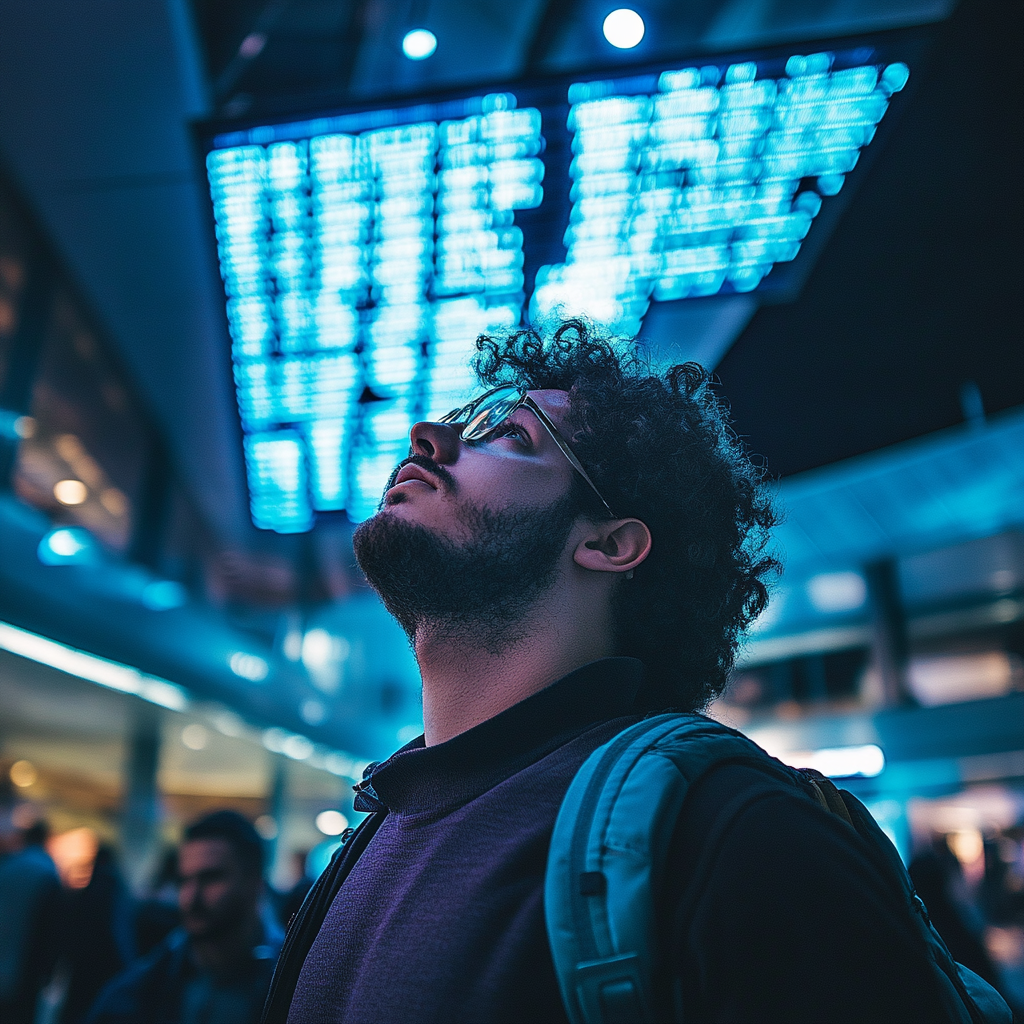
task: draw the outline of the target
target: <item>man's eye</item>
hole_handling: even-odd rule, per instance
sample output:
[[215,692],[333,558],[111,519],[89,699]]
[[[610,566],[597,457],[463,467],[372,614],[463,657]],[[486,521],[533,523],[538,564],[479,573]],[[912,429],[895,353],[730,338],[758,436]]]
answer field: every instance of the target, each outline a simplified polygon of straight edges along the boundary
[[505,423],[499,427],[494,436],[495,438],[502,437],[512,437],[525,444],[529,444],[529,436],[524,428],[514,423]]

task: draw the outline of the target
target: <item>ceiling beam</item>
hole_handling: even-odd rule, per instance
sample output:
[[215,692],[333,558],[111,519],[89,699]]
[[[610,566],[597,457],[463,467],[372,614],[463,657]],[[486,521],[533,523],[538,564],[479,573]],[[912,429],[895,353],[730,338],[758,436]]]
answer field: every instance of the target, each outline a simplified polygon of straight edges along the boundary
[[573,17],[579,5],[579,0],[547,0],[544,6],[533,33],[524,49],[522,68],[522,76],[528,76],[542,71],[542,66],[552,47],[557,40],[562,30]]
[[232,59],[216,78],[213,87],[214,100],[218,105],[224,102],[235,90],[240,80],[266,46],[269,36],[281,19],[289,4],[289,0],[268,0],[253,23],[249,31],[243,38]]

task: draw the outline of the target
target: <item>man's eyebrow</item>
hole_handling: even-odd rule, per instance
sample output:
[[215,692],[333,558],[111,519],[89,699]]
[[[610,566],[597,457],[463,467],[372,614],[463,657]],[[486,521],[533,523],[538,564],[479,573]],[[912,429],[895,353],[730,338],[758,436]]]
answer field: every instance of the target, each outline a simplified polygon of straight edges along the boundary
[[508,416],[506,421],[526,429],[535,445],[547,432],[534,412],[526,407],[520,407]]

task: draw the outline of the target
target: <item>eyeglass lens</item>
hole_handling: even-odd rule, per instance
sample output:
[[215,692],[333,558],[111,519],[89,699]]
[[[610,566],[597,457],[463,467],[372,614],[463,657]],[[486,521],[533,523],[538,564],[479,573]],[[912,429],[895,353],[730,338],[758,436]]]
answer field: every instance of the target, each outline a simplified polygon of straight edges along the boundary
[[463,425],[460,432],[464,441],[482,440],[505,420],[521,402],[522,394],[518,388],[510,386],[498,389],[461,408],[447,414],[438,422]]
[[462,431],[462,438],[466,441],[483,440],[491,432],[504,422],[522,400],[521,392],[516,388],[510,387],[497,391],[482,401],[471,411]]

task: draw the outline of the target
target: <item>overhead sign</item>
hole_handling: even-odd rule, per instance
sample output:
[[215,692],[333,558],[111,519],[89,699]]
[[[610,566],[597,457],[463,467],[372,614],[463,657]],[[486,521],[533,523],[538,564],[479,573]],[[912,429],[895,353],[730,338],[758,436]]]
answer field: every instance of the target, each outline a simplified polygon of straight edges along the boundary
[[254,523],[283,533],[309,530],[316,512],[344,510],[357,522],[372,514],[416,419],[437,417],[458,404],[473,390],[471,363],[476,336],[559,315],[583,314],[615,335],[635,336],[650,303],[766,288],[797,257],[818,213],[837,196],[909,73],[907,65],[862,48],[684,65],[613,80],[549,83],[461,99],[349,112],[210,135],[207,161]]

